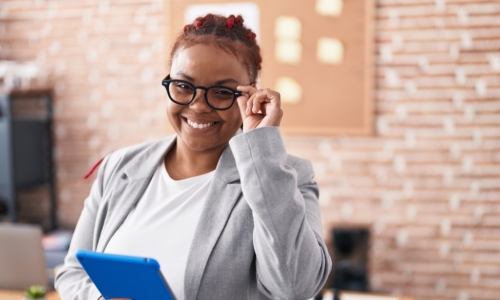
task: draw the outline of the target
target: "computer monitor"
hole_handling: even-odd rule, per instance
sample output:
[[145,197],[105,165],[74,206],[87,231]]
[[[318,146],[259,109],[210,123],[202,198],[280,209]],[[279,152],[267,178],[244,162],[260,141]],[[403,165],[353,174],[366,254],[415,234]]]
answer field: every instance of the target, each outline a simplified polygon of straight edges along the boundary
[[48,278],[44,253],[41,242],[42,238],[42,232],[39,226],[20,224],[0,224],[0,289],[13,289],[24,290],[32,285],[40,285],[47,288]]

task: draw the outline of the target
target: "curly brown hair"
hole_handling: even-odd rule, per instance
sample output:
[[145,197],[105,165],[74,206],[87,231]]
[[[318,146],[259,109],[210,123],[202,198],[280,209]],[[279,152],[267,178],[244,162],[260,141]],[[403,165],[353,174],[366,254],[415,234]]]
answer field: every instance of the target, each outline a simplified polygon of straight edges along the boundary
[[183,32],[177,38],[173,46],[171,53],[171,59],[172,61],[179,49],[190,47],[197,44],[206,44],[216,46],[233,55],[245,66],[252,81],[255,81],[261,68],[262,58],[260,53],[260,49],[255,39],[256,35],[248,28],[243,23],[244,21],[241,15],[236,16],[232,15],[228,17],[212,14],[208,14],[205,16],[199,17],[191,24],[185,25]]

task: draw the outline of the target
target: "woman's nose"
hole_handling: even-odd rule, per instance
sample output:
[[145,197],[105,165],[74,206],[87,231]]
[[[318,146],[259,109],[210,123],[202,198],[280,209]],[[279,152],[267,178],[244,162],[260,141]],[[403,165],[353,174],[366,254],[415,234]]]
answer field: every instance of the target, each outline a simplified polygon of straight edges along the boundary
[[189,105],[190,109],[191,109],[198,113],[205,113],[210,112],[213,110],[208,105],[205,99],[205,91],[203,90],[198,90],[195,96],[195,98]]

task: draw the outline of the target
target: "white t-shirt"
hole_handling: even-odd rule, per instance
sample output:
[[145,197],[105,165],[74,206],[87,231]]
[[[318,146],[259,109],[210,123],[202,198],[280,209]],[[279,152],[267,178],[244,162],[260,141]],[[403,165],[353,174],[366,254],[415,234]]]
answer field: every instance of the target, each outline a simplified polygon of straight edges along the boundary
[[205,202],[214,171],[199,176],[177,181],[170,178],[163,163],[161,163],[155,172],[149,185],[136,206],[127,217],[122,225],[113,236],[106,247],[105,252],[110,253],[148,257],[156,259],[159,263],[163,274],[177,300],[184,300],[184,276],[190,248],[201,213]]

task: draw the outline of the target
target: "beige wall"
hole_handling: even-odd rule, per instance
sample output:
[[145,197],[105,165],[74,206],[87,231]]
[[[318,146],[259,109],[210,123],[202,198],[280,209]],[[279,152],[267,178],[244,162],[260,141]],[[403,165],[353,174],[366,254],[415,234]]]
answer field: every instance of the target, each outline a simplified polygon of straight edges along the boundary
[[[371,137],[285,137],[289,152],[312,159],[321,188],[321,203],[325,228],[336,224],[365,225],[372,228],[371,283],[375,290],[413,295],[420,299],[499,299],[500,292],[500,2],[467,0],[377,0],[375,15],[376,41],[375,74],[375,134]],[[168,49],[168,5],[162,1],[115,1],[109,5],[104,1],[1,1],[0,6],[0,58],[21,61],[36,61],[48,70],[47,85],[55,87],[57,175],[60,225],[74,227],[91,183],[75,184],[99,157],[119,147],[164,136],[169,128],[164,117],[165,93],[159,83],[165,74]]]

